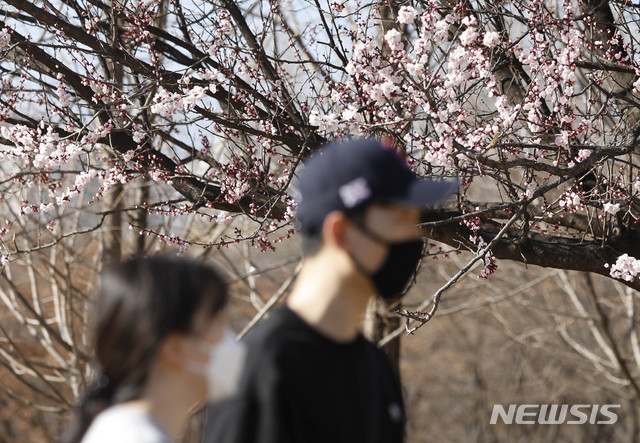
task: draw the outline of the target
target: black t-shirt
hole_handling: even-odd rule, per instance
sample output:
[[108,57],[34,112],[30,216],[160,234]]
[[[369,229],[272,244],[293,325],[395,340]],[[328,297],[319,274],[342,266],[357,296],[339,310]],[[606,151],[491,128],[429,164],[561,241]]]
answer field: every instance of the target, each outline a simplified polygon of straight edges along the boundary
[[238,395],[210,407],[206,428],[205,441],[211,443],[393,443],[404,441],[404,412],[400,387],[386,355],[373,344],[360,335],[352,342],[344,344],[336,342],[320,334],[285,306],[275,311],[270,318],[257,327],[248,338],[249,352]]

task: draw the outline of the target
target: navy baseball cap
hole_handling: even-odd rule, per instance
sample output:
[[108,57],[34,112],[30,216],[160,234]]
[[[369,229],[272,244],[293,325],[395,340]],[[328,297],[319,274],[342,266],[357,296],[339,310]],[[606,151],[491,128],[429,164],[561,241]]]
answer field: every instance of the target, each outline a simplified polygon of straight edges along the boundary
[[372,139],[353,139],[334,142],[323,147],[309,159],[299,181],[300,199],[297,210],[298,226],[301,232],[310,233],[319,231],[327,214],[336,210],[348,213],[369,203],[379,203],[418,207],[430,207],[448,198],[457,191],[460,183],[456,180],[426,179],[419,178],[412,172],[407,164],[394,150],[383,147],[380,142]]

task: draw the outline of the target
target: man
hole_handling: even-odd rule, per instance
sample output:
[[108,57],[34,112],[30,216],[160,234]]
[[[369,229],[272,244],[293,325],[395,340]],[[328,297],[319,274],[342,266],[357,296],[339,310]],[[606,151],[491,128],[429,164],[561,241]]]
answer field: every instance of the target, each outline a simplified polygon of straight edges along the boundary
[[207,425],[207,441],[214,443],[391,443],[403,441],[405,419],[400,386],[385,354],[360,334],[360,325],[370,298],[376,294],[391,299],[402,293],[412,278],[422,256],[423,244],[419,223],[420,209],[445,199],[457,190],[457,182],[419,180],[394,151],[384,148],[374,140],[361,139],[334,143],[323,148],[311,158],[300,178],[301,201],[298,208],[299,228],[303,237],[303,266],[285,306],[277,310],[248,336],[249,353],[238,396],[213,407]]

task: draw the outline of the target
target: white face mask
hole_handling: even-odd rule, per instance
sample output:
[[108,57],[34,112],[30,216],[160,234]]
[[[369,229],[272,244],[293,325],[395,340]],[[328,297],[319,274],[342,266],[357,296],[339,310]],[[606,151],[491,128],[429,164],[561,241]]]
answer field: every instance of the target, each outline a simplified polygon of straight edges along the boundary
[[230,396],[236,392],[242,372],[246,355],[246,348],[244,344],[236,341],[233,333],[227,329],[224,333],[223,339],[214,345],[209,344],[199,338],[195,343],[199,350],[209,355],[209,361],[204,365],[200,363],[197,364],[193,363],[189,365],[192,371],[203,375],[206,377],[208,388],[208,401],[212,402],[220,400]]
[[235,340],[233,332],[226,330],[223,339],[211,348],[210,358],[206,368],[206,374],[208,385],[208,397],[209,401],[216,401],[232,395],[236,392],[243,369],[247,351],[245,345]]

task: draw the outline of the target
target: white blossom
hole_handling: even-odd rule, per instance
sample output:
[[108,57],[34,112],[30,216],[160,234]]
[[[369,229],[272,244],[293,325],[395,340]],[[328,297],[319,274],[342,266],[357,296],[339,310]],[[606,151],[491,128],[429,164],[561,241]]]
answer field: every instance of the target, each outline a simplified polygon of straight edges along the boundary
[[640,261],[633,257],[632,257],[625,253],[619,256],[615,264],[613,265],[606,264],[605,267],[610,268],[610,275],[615,278],[621,279],[627,281],[634,281],[635,277],[640,273]]
[[93,178],[97,175],[97,171],[93,169],[88,171],[84,171],[77,176],[75,180],[74,187],[81,190],[87,187]]
[[134,142],[139,143],[141,143],[145,138],[147,134],[143,131],[138,129],[136,129],[133,134],[133,138]]
[[336,114],[334,113],[324,115],[320,115],[317,110],[313,110],[309,117],[309,122],[310,124],[318,127],[319,131],[324,132],[328,132],[335,131],[338,127],[338,120]]
[[409,6],[404,6],[399,9],[398,15],[398,22],[402,24],[408,24],[414,22],[417,15],[417,11],[413,7]]
[[476,38],[477,38],[478,34],[475,27],[468,27],[466,30],[461,33],[459,39],[460,39],[460,43],[465,46],[468,46],[475,42]]
[[181,105],[182,99],[181,95],[177,93],[171,93],[163,88],[160,89],[153,99],[154,104],[151,107],[151,112],[158,114],[162,114],[168,117],[174,113]]
[[568,191],[559,201],[558,203],[560,207],[564,207],[568,209],[574,207],[579,207],[581,204],[581,200],[579,195],[573,191]]
[[614,215],[618,213],[620,210],[620,204],[618,203],[612,204],[614,203],[605,203],[604,202],[603,207],[604,212]]
[[506,96],[507,95],[501,95],[496,98],[495,105],[499,115],[503,121],[506,126],[510,125],[514,121],[516,116],[514,110],[510,105]]
[[530,182],[525,185],[525,197],[527,200],[532,198],[536,190],[536,185],[534,182]]
[[347,109],[343,110],[342,115],[342,119],[345,120],[352,120],[358,113],[358,111],[356,107],[352,105],[350,105]]
[[447,40],[449,28],[453,18],[449,18],[449,15],[443,19],[436,22],[435,26],[434,39],[436,43],[441,43]]
[[216,33],[218,37],[220,37],[227,36],[231,34],[233,29],[231,22],[227,19],[224,19],[219,22],[219,26],[217,31]]
[[563,130],[559,134],[555,136],[555,143],[560,147],[564,147],[562,148],[568,149],[569,145],[569,132],[565,130]]
[[485,34],[483,38],[483,45],[489,48],[493,48],[499,44],[501,40],[500,35],[498,32],[491,31],[486,33]]
[[130,161],[134,158],[136,151],[134,150],[129,150],[122,154],[122,157],[125,162],[129,162]]
[[194,108],[197,102],[206,96],[206,89],[200,86],[195,86],[186,94],[182,97],[182,104],[185,110],[190,110]]
[[409,73],[410,74],[414,76],[418,76],[426,74],[425,73],[425,65],[421,63],[407,63],[406,68]]
[[11,41],[11,39],[8,28],[3,28],[0,32],[0,48],[3,48],[9,45]]
[[402,35],[399,31],[395,29],[391,29],[386,33],[384,37],[391,50],[398,51],[403,50],[404,46],[402,42]]
[[65,85],[61,82],[57,85],[56,92],[59,98],[61,108],[62,107],[69,107],[71,104],[71,95],[67,90]]

